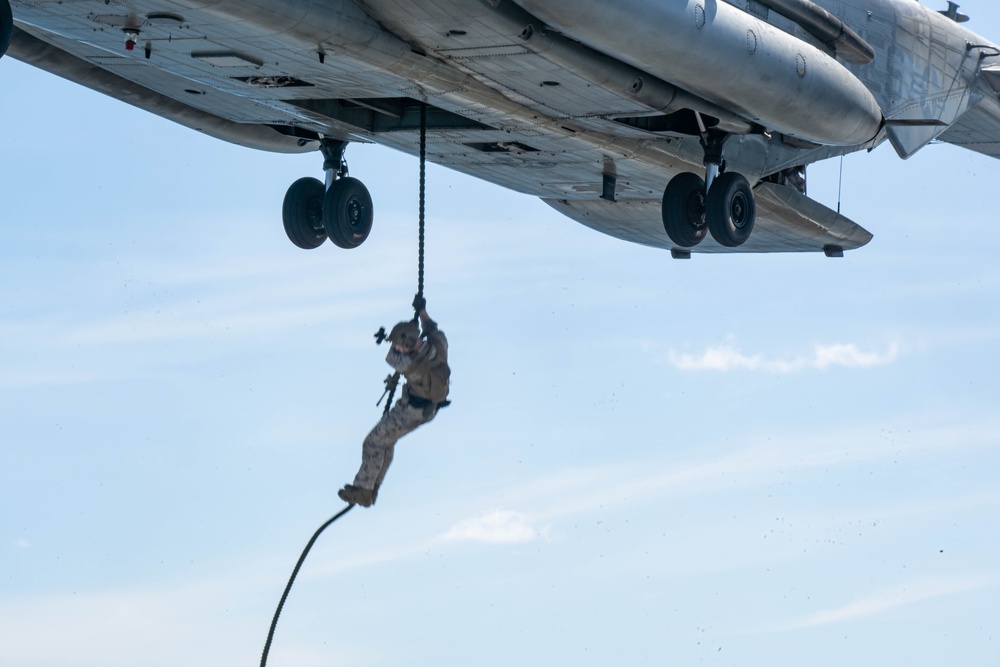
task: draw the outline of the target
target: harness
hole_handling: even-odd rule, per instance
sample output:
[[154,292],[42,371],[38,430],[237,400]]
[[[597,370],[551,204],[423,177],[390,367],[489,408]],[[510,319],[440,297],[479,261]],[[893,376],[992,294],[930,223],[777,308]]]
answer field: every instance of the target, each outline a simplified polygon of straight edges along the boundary
[[417,396],[409,391],[409,385],[405,385],[403,391],[403,398],[411,407],[422,410],[427,417],[432,416],[439,410],[446,407],[451,404],[450,400],[441,401],[436,403],[430,399]]

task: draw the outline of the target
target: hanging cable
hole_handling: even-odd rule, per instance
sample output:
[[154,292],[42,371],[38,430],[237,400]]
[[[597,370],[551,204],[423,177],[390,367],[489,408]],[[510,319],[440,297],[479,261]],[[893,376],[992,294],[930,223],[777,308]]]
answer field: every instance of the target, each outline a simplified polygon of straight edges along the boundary
[[841,212],[842,187],[843,181],[843,167],[844,157],[842,154],[840,157],[840,167],[838,189],[838,193],[837,210],[838,216]]
[[[425,104],[421,104],[420,113],[419,172],[418,239],[418,287],[415,303],[423,299],[424,279],[426,163],[426,140],[427,112]],[[297,575],[307,555],[322,532],[329,526],[353,508],[355,504],[350,504],[327,521],[314,533],[304,549],[297,562],[281,597],[272,620],[261,658],[260,667],[266,667],[267,659],[279,617]],[[388,400],[385,407],[384,414],[388,412],[391,407],[400,372],[386,378],[386,393],[382,394],[384,399],[388,393]],[[380,345],[386,338],[385,329],[381,328],[375,335],[376,340]],[[416,311],[414,319],[419,316],[419,310]]]
[[[418,207],[418,287],[416,296],[414,300],[414,321],[418,321],[420,310],[416,305],[423,301],[424,281],[425,233],[426,168],[426,145],[427,111],[425,103],[420,106],[419,162]],[[387,414],[391,408],[400,375],[398,372],[386,378],[385,383],[386,389],[376,406],[388,395],[383,414]],[[384,326],[374,336],[379,345],[387,339]]]
[[[416,305],[423,300],[425,243],[425,210],[426,188],[426,105],[421,104],[420,111],[419,160],[418,205],[418,287],[416,296],[414,300],[414,322],[419,319],[420,308]],[[386,390],[383,394],[383,399],[388,395],[383,414],[387,414],[391,408],[400,375],[399,371],[385,379]],[[384,326],[375,335],[376,340],[380,345],[386,338]]]
[[355,504],[351,504],[335,515],[320,527],[313,535],[307,544],[294,568],[290,578],[284,590],[272,620],[262,655],[260,667],[265,667],[267,659],[279,616],[296,577],[307,555],[315,542],[323,531],[330,525],[353,508]]
[[425,233],[426,151],[427,110],[425,104],[421,104],[420,113],[419,167],[419,176],[418,235],[418,285],[417,296],[422,298],[424,289],[424,267]]

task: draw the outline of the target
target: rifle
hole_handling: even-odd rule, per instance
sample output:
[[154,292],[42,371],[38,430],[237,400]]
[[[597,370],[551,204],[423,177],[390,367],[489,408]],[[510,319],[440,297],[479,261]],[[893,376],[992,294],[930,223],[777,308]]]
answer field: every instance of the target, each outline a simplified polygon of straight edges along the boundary
[[376,406],[380,405],[383,399],[388,395],[389,397],[384,410],[384,414],[390,410],[397,385],[400,378],[400,374],[398,371],[387,376],[384,381],[385,389]]

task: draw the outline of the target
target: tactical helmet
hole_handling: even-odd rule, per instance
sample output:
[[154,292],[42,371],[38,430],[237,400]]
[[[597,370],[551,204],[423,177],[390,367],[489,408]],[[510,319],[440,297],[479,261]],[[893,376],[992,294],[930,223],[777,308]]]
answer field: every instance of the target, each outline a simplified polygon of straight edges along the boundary
[[393,327],[387,338],[390,342],[399,343],[408,347],[414,345],[417,341],[420,335],[420,331],[418,323],[412,320],[408,321],[400,322]]

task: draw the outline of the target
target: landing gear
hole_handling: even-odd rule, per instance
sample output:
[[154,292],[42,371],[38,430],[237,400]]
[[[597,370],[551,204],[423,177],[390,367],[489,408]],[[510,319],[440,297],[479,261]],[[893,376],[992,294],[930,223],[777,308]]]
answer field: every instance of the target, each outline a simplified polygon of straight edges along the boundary
[[328,237],[338,247],[349,249],[358,247],[366,240],[371,230],[373,219],[373,206],[370,194],[362,182],[357,179],[349,177],[346,162],[342,158],[348,142],[322,139],[321,150],[325,158],[326,184],[314,178],[302,178],[292,184],[285,195],[282,211],[283,223],[288,238],[300,249],[313,249],[319,247]]
[[373,219],[373,204],[368,190],[359,180],[349,177],[337,179],[326,192],[323,202],[323,224],[331,240],[339,247],[348,249],[357,247],[365,241],[371,230]]
[[725,168],[722,156],[723,147],[730,134],[705,130],[700,117],[696,115],[702,134],[702,143],[705,153],[706,176],[704,180],[694,173],[681,173],[670,180],[664,193],[661,210],[664,228],[671,241],[684,248],[690,248],[701,242],[708,231],[721,246],[738,247],[748,239],[753,229],[756,215],[755,198],[749,182],[740,174],[733,172],[719,173]]
[[327,238],[323,218],[324,185],[318,179],[307,177],[295,181],[289,188],[283,201],[282,214],[284,227],[289,240],[298,247],[304,249],[313,249],[319,247]]
[[709,191],[705,215],[708,227],[713,237],[719,244],[729,247],[737,247],[748,239],[752,231],[755,220],[756,211],[754,194],[746,178],[735,172],[726,172],[716,178]]
[[11,7],[8,0],[0,0],[0,58],[6,53],[12,36],[13,24],[13,19]]
[[698,244],[705,236],[708,229],[705,219],[706,210],[705,203],[705,181],[694,173],[686,172],[678,175],[670,181],[664,193],[662,207],[662,218],[665,230],[672,241],[678,245],[685,247],[691,247]]

